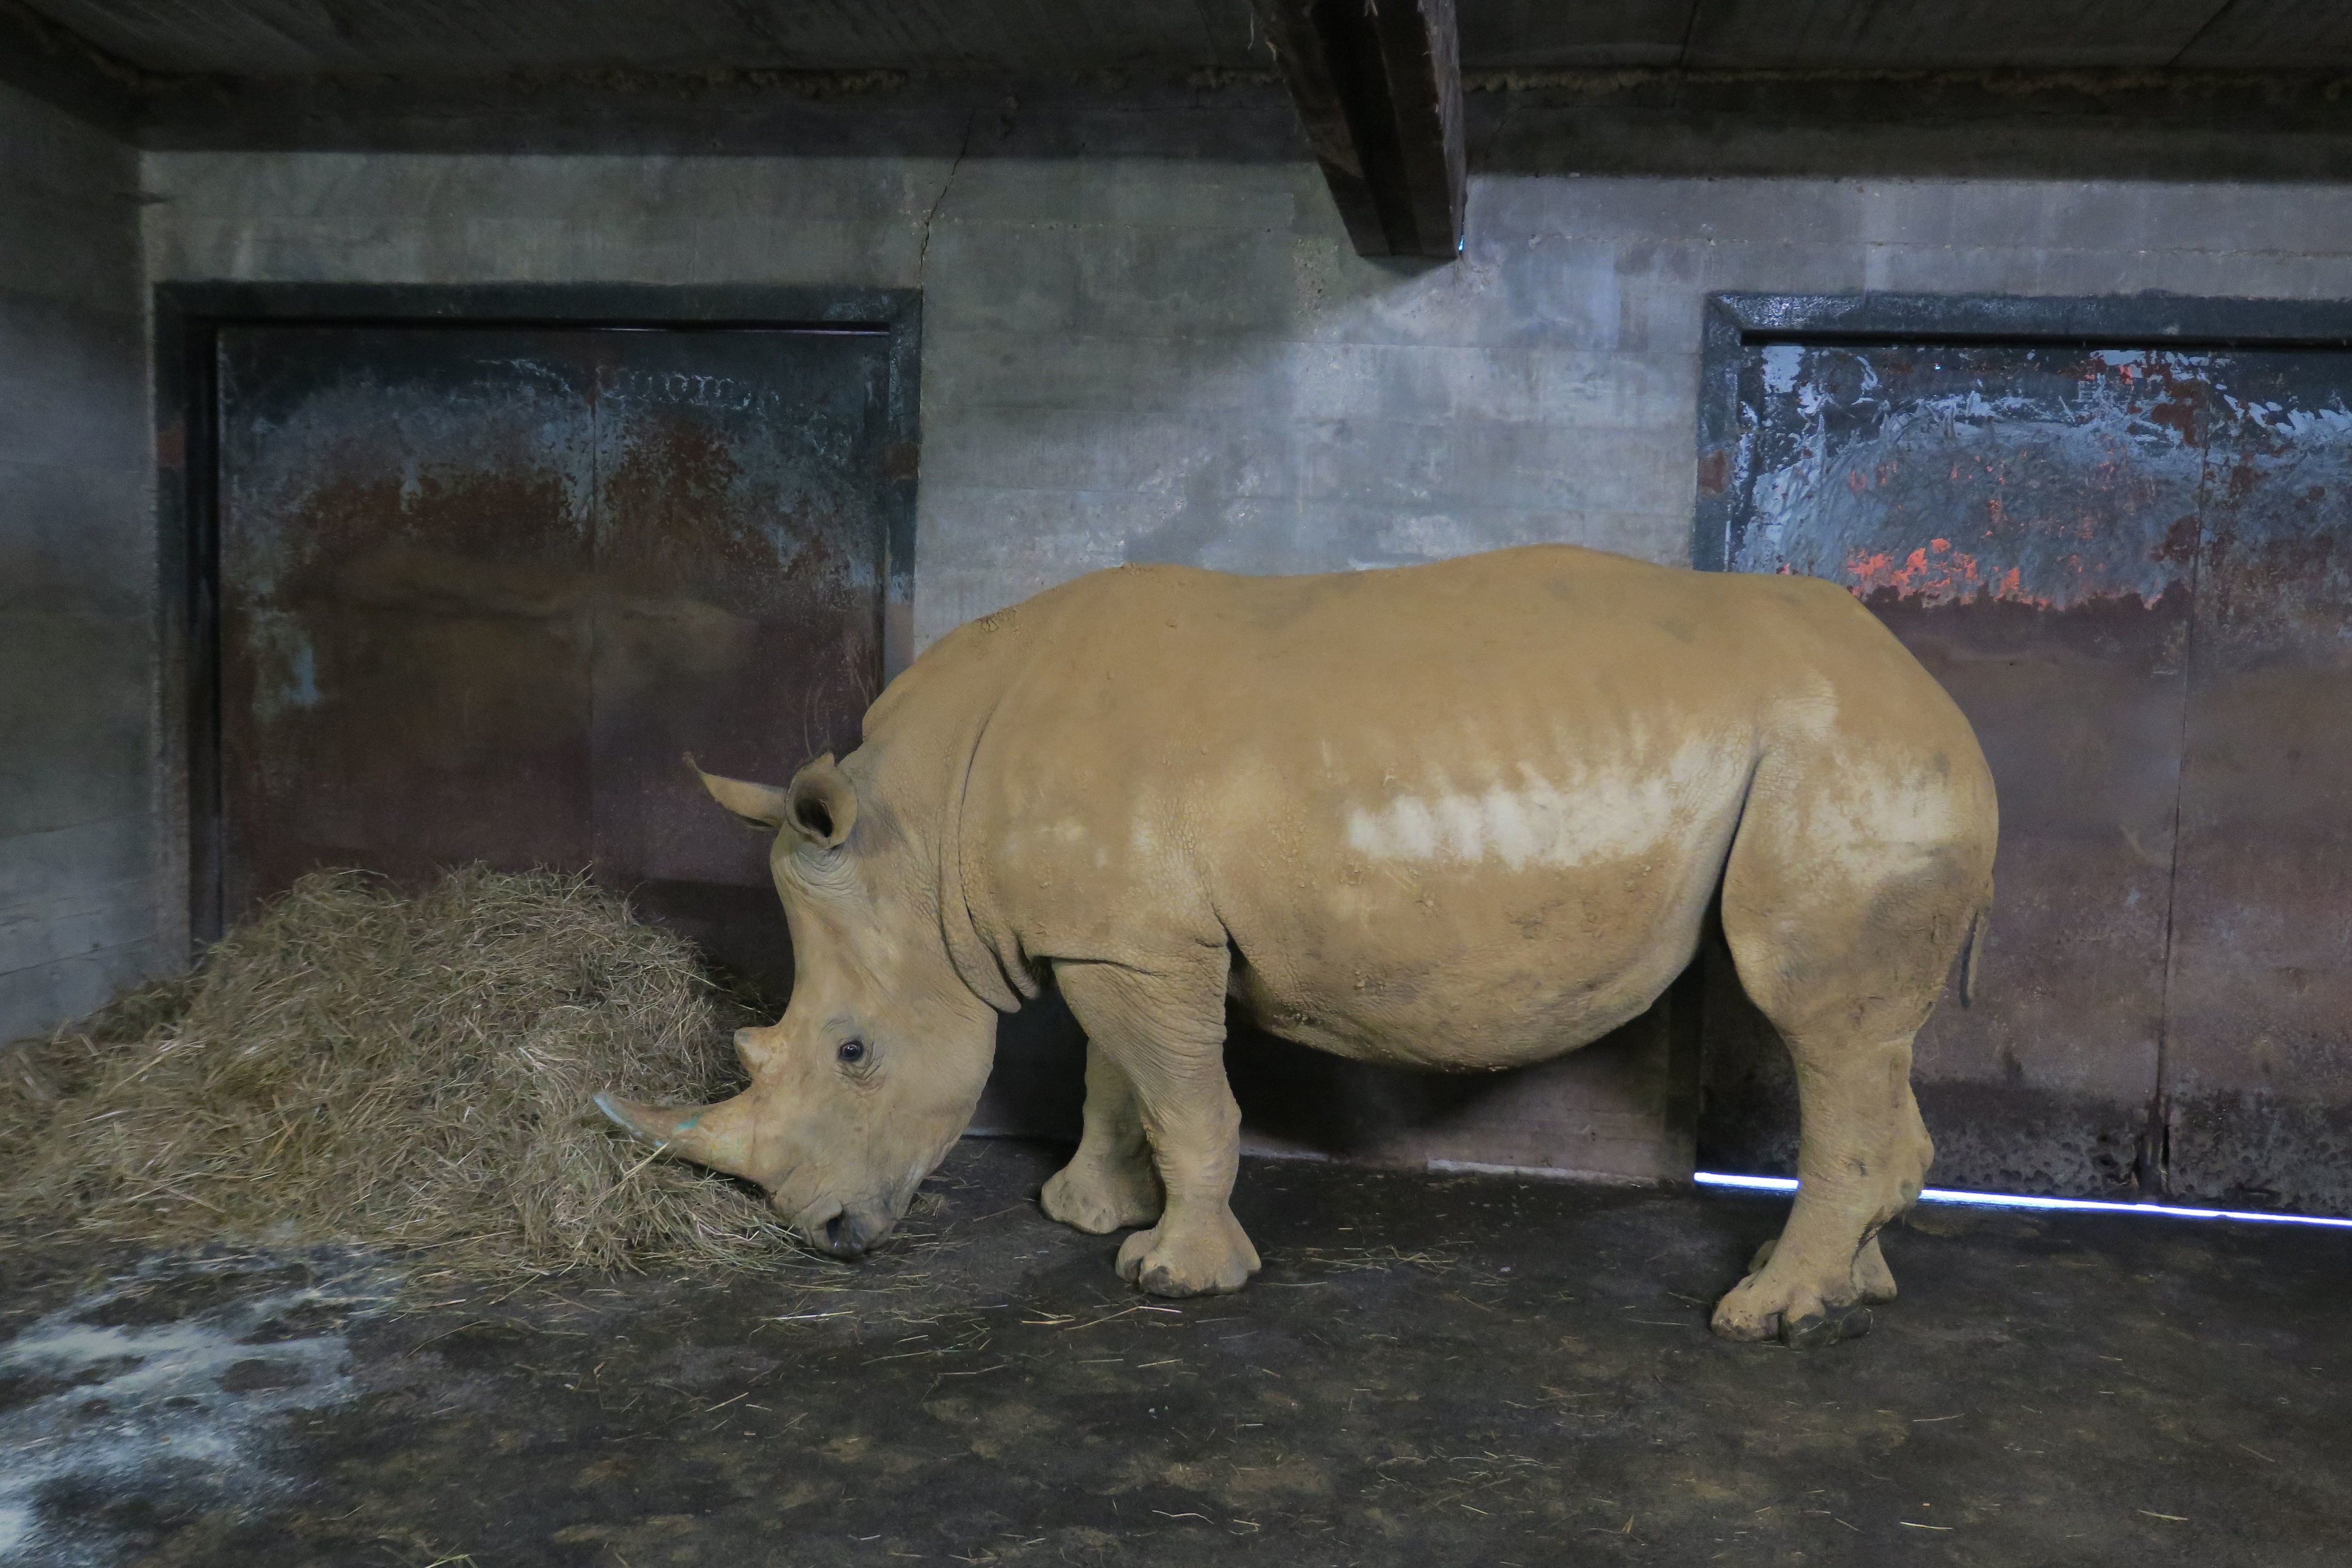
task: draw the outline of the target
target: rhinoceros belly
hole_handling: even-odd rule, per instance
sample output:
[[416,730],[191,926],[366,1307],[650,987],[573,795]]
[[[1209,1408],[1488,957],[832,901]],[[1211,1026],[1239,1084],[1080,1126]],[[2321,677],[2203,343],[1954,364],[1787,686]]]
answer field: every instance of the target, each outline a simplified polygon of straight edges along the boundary
[[1630,759],[1623,771],[1496,765],[1491,782],[1443,791],[1381,773],[1381,787],[1310,786],[1294,798],[1299,852],[1284,864],[1234,867],[1218,897],[1236,952],[1231,994],[1257,1025],[1285,1038],[1360,1059],[1470,1070],[1542,1060],[1592,1041],[1643,1011],[1690,960],[1736,825],[1745,755],[1701,749],[1677,759]]

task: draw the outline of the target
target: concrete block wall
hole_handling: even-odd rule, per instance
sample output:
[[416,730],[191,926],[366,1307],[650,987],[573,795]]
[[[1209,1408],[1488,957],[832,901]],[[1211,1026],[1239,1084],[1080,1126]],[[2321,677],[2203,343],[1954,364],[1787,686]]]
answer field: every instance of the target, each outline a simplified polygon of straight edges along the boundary
[[46,104],[0,87],[0,1042],[39,1032],[178,959],[159,921],[154,732],[156,582],[135,153]]
[[[1687,560],[1695,489],[1695,415],[1704,298],[1714,290],[2352,295],[2352,192],[2324,185],[1485,175],[1472,180],[1465,257],[1437,269],[1355,257],[1312,165],[1195,161],[152,153],[142,162],[149,279],[386,282],[751,282],[919,287],[925,298],[915,632],[919,648],[959,624],[1087,570],[1127,561],[1179,561],[1246,572],[1297,572],[1408,563],[1530,541],[1570,540],[1666,562]],[[1335,1152],[1642,1176],[1669,1173],[1690,1156],[1664,1055],[1632,1035],[1456,1106],[1369,1068],[1269,1057],[1260,1096],[1238,1081],[1261,1147],[1287,1146],[1260,1112],[1337,1107]],[[1049,1009],[1011,1026],[981,1124],[1003,1130],[1066,1130],[1076,1087],[1075,1036]]]
[[1122,561],[1176,560],[1245,571],[1303,571],[1410,562],[1532,540],[1572,540],[1665,561],[1685,558],[1694,487],[1693,430],[1702,299],[1715,289],[2200,293],[2320,297],[2352,294],[2352,194],[2336,187],[2181,184],[1487,176],[1473,179],[1466,257],[1435,270],[1364,260],[1351,254],[1312,166],[1120,160],[682,158],[319,153],[149,153],[144,162],[151,278],[388,281],[829,282],[922,287],[926,300],[917,642],[1074,574]]

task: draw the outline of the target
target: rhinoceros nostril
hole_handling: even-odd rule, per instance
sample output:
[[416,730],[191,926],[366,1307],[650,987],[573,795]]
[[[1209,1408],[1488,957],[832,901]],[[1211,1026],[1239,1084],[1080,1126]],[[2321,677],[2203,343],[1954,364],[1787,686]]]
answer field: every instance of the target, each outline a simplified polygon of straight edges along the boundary
[[822,1224],[824,1250],[838,1258],[852,1259],[863,1257],[877,1241],[891,1228],[890,1218],[867,1209],[845,1209]]

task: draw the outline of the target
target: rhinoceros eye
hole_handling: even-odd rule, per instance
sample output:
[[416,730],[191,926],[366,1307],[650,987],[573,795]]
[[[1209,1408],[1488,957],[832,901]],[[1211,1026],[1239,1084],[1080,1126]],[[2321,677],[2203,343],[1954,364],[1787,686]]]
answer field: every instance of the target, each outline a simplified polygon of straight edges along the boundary
[[845,1065],[854,1065],[862,1061],[867,1053],[864,1041],[853,1038],[841,1043],[836,1051],[837,1060]]

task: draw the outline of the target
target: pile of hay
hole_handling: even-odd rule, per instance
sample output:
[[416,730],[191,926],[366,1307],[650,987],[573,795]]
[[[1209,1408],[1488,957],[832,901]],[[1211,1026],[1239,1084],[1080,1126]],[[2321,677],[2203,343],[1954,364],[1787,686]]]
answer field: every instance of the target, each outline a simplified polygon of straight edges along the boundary
[[594,1119],[589,1097],[607,1087],[647,1101],[708,1101],[740,1087],[729,1036],[746,1010],[710,982],[686,942],[633,920],[624,901],[579,878],[475,869],[454,872],[416,898],[357,871],[314,872],[211,951],[190,974],[129,994],[89,1018],[0,1056],[0,1217],[19,1238],[40,1231],[169,1245],[202,1241],[351,1242],[424,1256],[469,1276],[534,1275],[577,1268],[771,1265],[799,1257],[774,1215],[740,1184],[662,1159]]

